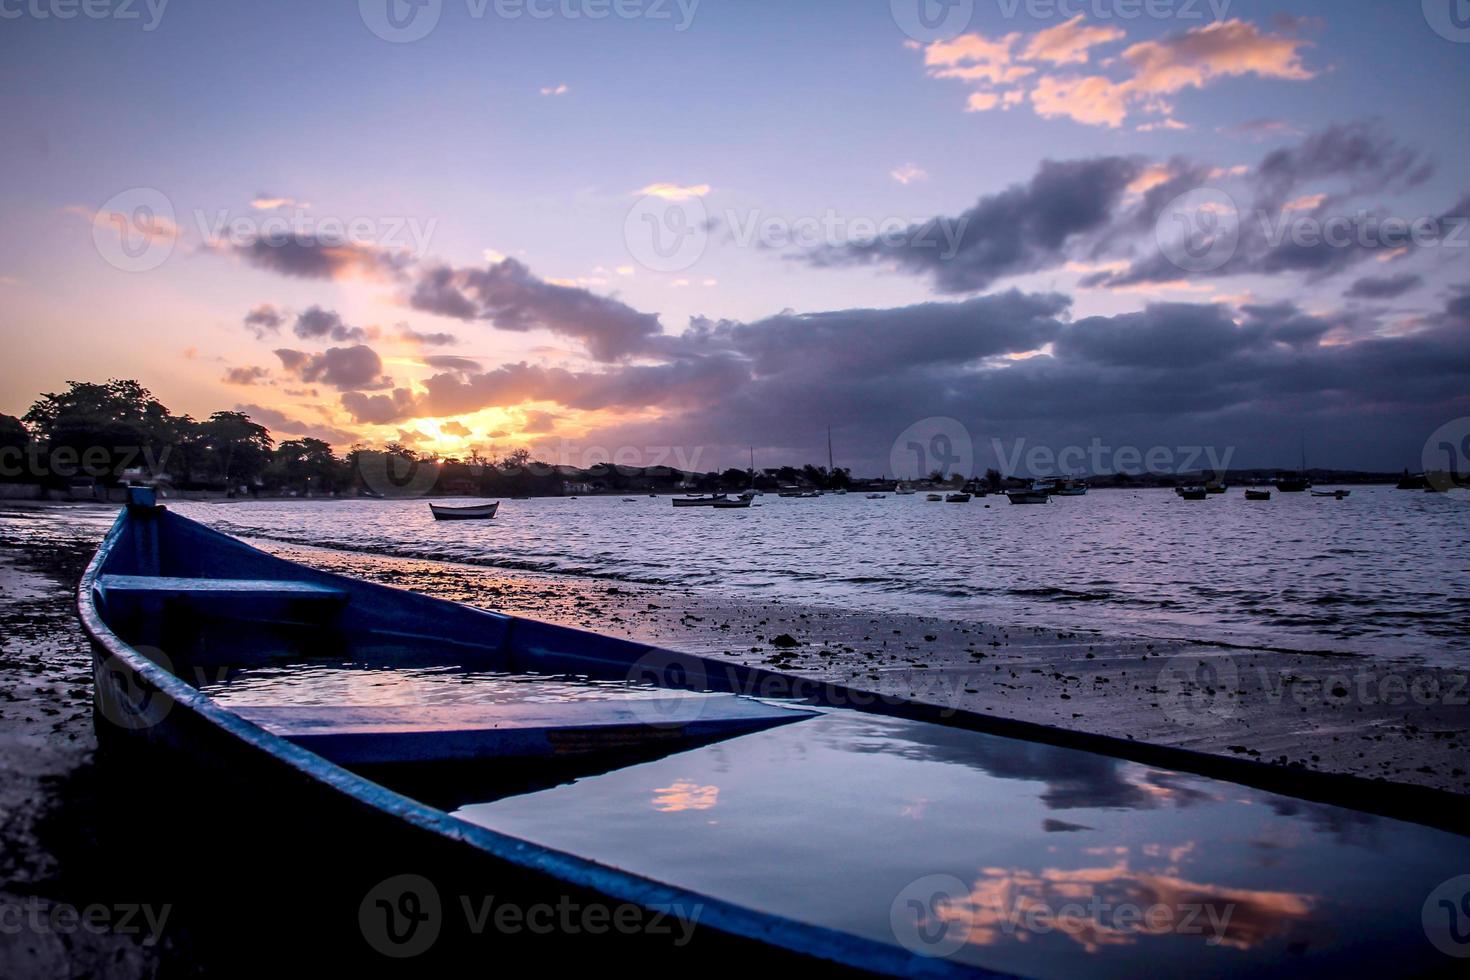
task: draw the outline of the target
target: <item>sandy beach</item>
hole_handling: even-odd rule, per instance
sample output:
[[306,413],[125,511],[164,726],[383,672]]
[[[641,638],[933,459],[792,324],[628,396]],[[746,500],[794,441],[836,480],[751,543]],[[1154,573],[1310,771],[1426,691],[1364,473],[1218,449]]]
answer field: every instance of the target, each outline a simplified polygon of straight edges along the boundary
[[[488,608],[624,636],[644,643],[774,668],[862,689],[1005,717],[1238,757],[1464,793],[1470,790],[1463,750],[1470,737],[1470,706],[1463,672],[1349,655],[1328,656],[1140,640],[1082,632],[1021,629],[934,617],[887,615],[733,599],[715,593],[377,556],[255,540],[265,550],[317,567]],[[9,505],[0,510],[0,771],[0,855],[4,901],[86,904],[146,899],[121,894],[99,852],[98,831],[107,821],[97,802],[87,643],[75,621],[72,589],[114,511],[105,507]],[[140,937],[78,933],[0,936],[0,974],[19,975],[19,965],[57,975],[139,976],[150,973],[170,944],[144,945]]]

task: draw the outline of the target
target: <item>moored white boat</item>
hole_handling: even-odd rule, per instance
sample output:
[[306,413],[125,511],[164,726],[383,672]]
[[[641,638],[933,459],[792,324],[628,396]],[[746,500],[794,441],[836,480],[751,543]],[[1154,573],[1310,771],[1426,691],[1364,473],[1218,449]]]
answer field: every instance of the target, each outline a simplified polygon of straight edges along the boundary
[[437,521],[447,521],[486,520],[496,517],[500,503],[496,502],[491,504],[468,507],[452,507],[435,504],[430,504],[431,513]]

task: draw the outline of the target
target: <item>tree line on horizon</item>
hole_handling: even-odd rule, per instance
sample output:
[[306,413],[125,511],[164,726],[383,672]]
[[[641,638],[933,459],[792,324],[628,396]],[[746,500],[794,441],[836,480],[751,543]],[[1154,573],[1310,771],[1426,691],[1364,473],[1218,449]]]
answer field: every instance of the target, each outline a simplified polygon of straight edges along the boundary
[[[752,473],[732,468],[721,473],[689,473],[665,467],[596,466],[580,469],[537,461],[524,447],[495,460],[472,450],[465,458],[420,453],[397,442],[378,449],[357,443],[340,456],[329,442],[307,437],[277,442],[268,428],[240,411],[216,411],[203,420],[173,413],[136,380],[112,379],[104,383],[70,381],[65,391],[41,394],[21,418],[0,414],[0,482],[37,483],[49,489],[64,489],[78,481],[113,487],[132,482],[164,482],[177,489],[252,493],[314,495],[422,493],[536,496],[560,494],[568,481],[610,491],[736,490],[751,485]],[[800,483],[836,490],[853,484],[849,470],[808,466],[783,467],[755,481],[767,487]]]

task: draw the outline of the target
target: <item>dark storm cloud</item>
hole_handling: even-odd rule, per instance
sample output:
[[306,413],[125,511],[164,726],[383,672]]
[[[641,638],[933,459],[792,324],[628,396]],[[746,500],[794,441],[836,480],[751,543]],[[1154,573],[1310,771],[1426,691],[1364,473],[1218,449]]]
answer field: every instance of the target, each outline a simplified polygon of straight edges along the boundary
[[954,218],[938,218],[910,227],[897,241],[877,240],[825,247],[806,257],[814,265],[845,265],[887,262],[911,272],[932,277],[939,290],[954,293],[981,290],[1001,279],[1061,265],[1081,237],[1105,231],[1114,219],[1128,187],[1144,171],[1143,161],[1133,157],[1106,157],[1070,162],[1045,161],[1030,182],[981,199],[974,207]]
[[306,340],[328,339],[335,342],[360,341],[366,338],[366,333],[362,328],[347,326],[336,312],[322,309],[318,306],[312,306],[297,317],[293,330],[297,337]]
[[481,362],[469,358],[447,355],[430,355],[419,358],[420,362],[426,366],[439,371],[465,373],[482,371]]
[[419,332],[402,323],[399,327],[399,338],[426,346],[449,346],[458,342],[456,335],[445,332]]
[[377,353],[367,346],[356,345],[344,348],[330,348],[320,354],[311,354],[297,350],[284,348],[274,351],[286,371],[305,383],[322,383],[341,390],[371,390],[391,386],[391,379],[382,377],[383,364]]
[[372,246],[302,234],[285,233],[277,235],[263,236],[241,243],[225,243],[215,247],[220,250],[231,252],[257,268],[293,278],[330,280],[356,277],[377,280],[399,279],[411,263],[408,254]]
[[[1083,288],[1118,288],[1198,278],[1256,274],[1319,281],[1393,249],[1395,239],[1408,249],[1418,246],[1398,224],[1414,220],[1363,198],[1419,188],[1435,171],[1420,152],[1392,138],[1376,123],[1356,123],[1330,127],[1266,155],[1256,167],[1227,170],[1178,157],[1156,167],[1137,157],[1107,157],[1068,162],[1044,161],[1030,182],[981,199],[973,208],[955,217],[936,217],[910,227],[902,235],[826,246],[799,257],[816,267],[879,263],[931,279],[939,290],[951,293],[980,291],[1003,279],[1059,267],[1069,261],[1127,260],[1126,268],[1095,273],[1082,280]],[[1181,195],[1199,189],[1226,189],[1235,199],[1242,234],[1231,260],[1214,269],[1184,269],[1161,252],[1154,232],[1169,221]],[[1463,215],[1467,209],[1458,204],[1447,215]]]
[[582,342],[597,361],[612,362],[644,350],[650,340],[663,332],[657,315],[642,313],[613,298],[599,296],[586,289],[549,283],[535,276],[525,265],[511,258],[483,268],[433,267],[420,271],[409,300],[414,309],[467,321],[486,320],[498,329],[519,332],[541,329]]
[[244,325],[255,334],[258,339],[263,339],[267,334],[279,332],[280,328],[284,325],[286,318],[282,312],[270,304],[260,304],[248,312],[244,318]]
[[384,425],[405,420],[423,414],[415,411],[415,398],[410,390],[399,388],[387,394],[371,395],[358,391],[345,392],[341,397],[341,404],[358,424]]
[[1369,276],[1357,279],[1345,294],[1351,298],[1375,300],[1384,300],[1396,298],[1423,284],[1423,278],[1417,274],[1406,273],[1397,275],[1380,277]]
[[251,386],[266,380],[269,376],[269,371],[265,368],[256,366],[228,368],[221,381],[227,384],[243,386]]
[[1393,139],[1377,123],[1359,122],[1330,127],[1307,137],[1297,146],[1273,151],[1262,160],[1254,176],[1259,206],[1274,209],[1284,205],[1291,194],[1310,182],[1328,180],[1345,182],[1350,196],[1403,190],[1421,185],[1433,175],[1435,167],[1418,152]]

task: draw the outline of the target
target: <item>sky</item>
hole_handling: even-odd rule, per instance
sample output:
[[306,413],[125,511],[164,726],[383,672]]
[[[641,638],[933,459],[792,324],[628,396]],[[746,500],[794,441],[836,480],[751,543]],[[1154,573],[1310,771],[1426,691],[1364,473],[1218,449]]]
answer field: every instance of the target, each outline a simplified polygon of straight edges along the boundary
[[0,73],[6,88],[0,193],[9,233],[0,238],[0,412],[15,414],[68,381],[136,377],[175,412],[247,411],[277,435],[499,456],[524,445],[553,462],[720,467],[825,462],[829,427],[838,465],[890,475],[944,458],[965,469],[1112,471],[1156,450],[1176,466],[1202,450],[1237,467],[1296,465],[1418,471],[1427,444],[1470,437],[1470,182],[1463,100],[1470,87],[1470,19],[1461,0],[1272,3],[1241,0],[344,0],[326,3],[171,0],[0,0]]

